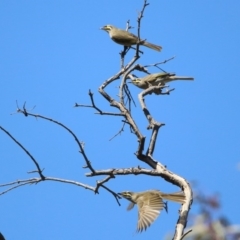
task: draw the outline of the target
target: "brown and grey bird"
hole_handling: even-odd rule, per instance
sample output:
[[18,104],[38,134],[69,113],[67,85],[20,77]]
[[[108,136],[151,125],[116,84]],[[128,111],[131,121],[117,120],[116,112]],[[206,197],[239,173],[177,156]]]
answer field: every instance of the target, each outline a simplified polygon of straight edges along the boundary
[[[185,76],[177,76],[173,73],[154,73],[156,74],[151,74],[146,76],[142,78],[136,78],[131,75],[129,75],[129,76],[131,80],[130,84],[131,83],[138,87],[142,89],[146,89],[152,86],[165,86],[165,84],[172,81],[181,80],[194,80],[194,78],[193,77]],[[153,91],[157,94],[160,94],[161,92],[160,88],[159,90]]]
[[[109,33],[110,38],[115,42],[121,45],[123,45],[129,47],[133,45],[136,45],[138,41],[138,37],[135,35],[127,31],[117,28],[112,25],[108,25],[104,26],[100,29],[104,30]],[[140,40],[140,45],[143,45],[149,48],[153,49],[157,51],[161,51],[162,47],[148,42],[144,40]]]
[[183,204],[185,201],[185,196],[183,192],[179,192],[167,194],[157,190],[147,190],[149,191],[141,192],[133,192],[125,191],[118,194],[125,198],[131,202],[128,207],[127,210],[131,210],[134,206],[136,203],[138,207],[138,217],[137,232],[142,232],[142,231],[147,229],[156,219],[164,207],[166,210],[166,203],[163,202],[163,198],[164,199],[176,202]]

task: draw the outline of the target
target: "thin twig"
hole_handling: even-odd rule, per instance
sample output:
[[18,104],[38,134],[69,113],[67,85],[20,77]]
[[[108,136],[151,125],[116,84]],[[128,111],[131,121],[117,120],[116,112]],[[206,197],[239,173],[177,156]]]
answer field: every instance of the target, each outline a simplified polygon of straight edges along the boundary
[[[38,170],[37,172],[38,172],[42,180],[46,179],[45,178],[43,174],[42,175],[42,170],[41,170],[39,165],[35,158],[31,155],[27,149],[19,142],[6,130],[2,127],[0,125],[0,129],[6,133],[16,144],[22,148],[25,153],[29,156],[36,166]],[[25,113],[24,114],[25,116]]]
[[[167,62],[172,60],[177,56],[174,56],[172,57],[161,62],[160,62],[153,64],[146,65],[143,67],[149,67],[153,66],[157,67],[158,65],[167,63]],[[163,71],[165,72],[164,69]]]
[[126,123],[124,121],[122,128],[120,129],[118,133],[117,133],[111,138],[108,140],[110,141],[116,137],[117,136],[121,134],[121,132],[125,131],[124,130],[124,127]]
[[112,194],[115,198],[119,206],[121,206],[121,205],[118,199],[121,199],[121,197],[117,194],[105,186],[103,185],[101,186],[104,188]]
[[191,232],[192,232],[192,229],[189,230],[185,233],[183,234],[180,240],[182,240],[185,236]]

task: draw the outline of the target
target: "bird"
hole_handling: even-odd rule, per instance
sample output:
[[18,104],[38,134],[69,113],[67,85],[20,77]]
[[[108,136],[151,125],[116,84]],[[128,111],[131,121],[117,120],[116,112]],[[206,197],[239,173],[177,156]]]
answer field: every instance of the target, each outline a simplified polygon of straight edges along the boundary
[[162,73],[157,73],[146,75],[145,77],[141,78],[135,78],[130,75],[129,76],[131,79],[133,84],[138,87],[144,89],[146,89],[151,86],[164,86],[166,83],[177,80],[194,80],[194,78],[193,77],[185,76],[176,76],[176,74],[172,73],[166,73],[160,72]]
[[[100,29],[105,31],[109,33],[110,38],[115,42],[121,45],[125,45],[123,46],[129,47],[138,43],[138,37],[135,35],[127,31],[117,28],[112,25],[106,25],[101,28]],[[155,50],[157,51],[161,51],[162,47],[148,42],[140,39],[139,44]]]
[[[165,86],[166,83],[177,80],[194,80],[194,78],[193,77],[185,76],[176,76],[176,74],[172,73],[166,73],[160,72],[162,73],[157,73],[146,75],[145,77],[141,78],[136,78],[131,75],[129,75],[129,76],[131,80],[130,84],[131,83],[138,87],[142,89],[146,89],[152,86]],[[154,91],[156,94],[160,94],[162,90],[158,89],[155,91]]]
[[185,196],[183,192],[168,193],[164,193],[158,190],[147,190],[149,191],[139,192],[133,192],[127,191],[119,193],[118,194],[131,202],[128,207],[127,210],[131,210],[134,206],[136,203],[138,207],[138,215],[137,232],[142,232],[142,231],[147,229],[156,219],[160,213],[163,208],[167,209],[166,203],[162,201],[164,200],[163,199],[169,200],[183,204],[184,202],[185,204]]

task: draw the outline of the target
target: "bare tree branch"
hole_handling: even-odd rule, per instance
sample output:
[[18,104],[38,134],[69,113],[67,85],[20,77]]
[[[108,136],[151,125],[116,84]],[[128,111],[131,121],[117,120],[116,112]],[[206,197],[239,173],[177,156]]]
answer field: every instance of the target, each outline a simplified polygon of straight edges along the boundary
[[146,65],[143,67],[149,67],[153,66],[156,67],[164,72],[166,72],[164,70],[157,66],[159,65],[167,63],[167,62],[172,60],[177,56],[174,56],[172,57],[161,62],[160,62],[153,64]]
[[[15,143],[23,149],[23,150],[30,158],[34,163],[38,170],[37,172],[38,172],[42,180],[46,179],[44,178],[46,177],[42,174],[42,170],[41,170],[39,165],[37,161],[35,159],[23,145],[19,142],[6,130],[2,127],[0,125],[0,129],[6,133]],[[28,115],[25,115],[25,112],[23,113],[26,117]]]
[[[78,186],[84,187],[86,189],[94,191],[96,193],[98,193],[98,189],[101,187],[105,188],[108,191],[114,196],[117,201],[118,205],[119,203],[118,199],[116,199],[117,194],[105,186],[104,187],[104,183],[108,181],[115,176],[111,175],[110,175],[102,181],[98,181],[96,186],[95,188],[91,186],[82,183],[64,179],[43,176],[41,171],[37,162],[29,152],[15,139],[4,129],[0,126],[0,130],[1,129],[13,139],[30,157],[34,162],[36,165],[38,169],[38,171],[32,171],[28,173],[32,173],[37,172],[40,174],[41,178],[33,178],[25,180],[18,180],[14,182],[1,185],[0,186],[0,187],[4,187],[10,185],[16,185],[2,192],[0,192],[0,195],[4,194],[12,190],[25,185],[29,184],[38,183],[45,180],[56,181],[70,184],[74,184]],[[79,140],[75,134],[67,127],[63,124],[53,119],[37,114],[29,113],[26,109],[26,104],[25,102],[22,110],[18,106],[17,112],[19,113],[23,113],[25,117],[26,116],[32,116],[36,118],[41,118],[45,120],[50,121],[58,125],[59,125],[69,132],[74,138],[78,145],[80,149],[79,151],[83,156],[86,163],[86,166],[82,167],[84,168],[89,168],[94,174],[94,170],[95,171],[84,150],[84,143],[79,141]]]
[[86,105],[75,103],[75,106],[73,107],[87,107],[96,109],[99,112],[95,114],[106,115],[119,116],[123,116],[123,114],[115,113],[104,112],[98,108],[95,104],[93,96],[93,92],[92,94],[91,90],[89,90],[89,94],[91,101],[92,105]]
[[27,113],[27,116],[32,116],[36,118],[40,118],[54,123],[60,126],[69,132],[73,137],[80,149],[79,151],[83,156],[88,168],[93,172],[94,172],[94,170],[92,166],[91,167],[91,163],[86,155],[83,147],[82,144],[77,137],[73,132],[72,130],[71,130],[63,124],[55,120],[38,114],[33,114],[28,112],[27,111],[24,105],[23,110],[19,108],[18,107],[18,112],[21,113],[23,113],[25,115]]
[[120,129],[118,133],[117,133],[111,138],[108,140],[110,141],[114,138],[119,135],[124,131],[124,127],[126,123],[124,121],[122,128]]

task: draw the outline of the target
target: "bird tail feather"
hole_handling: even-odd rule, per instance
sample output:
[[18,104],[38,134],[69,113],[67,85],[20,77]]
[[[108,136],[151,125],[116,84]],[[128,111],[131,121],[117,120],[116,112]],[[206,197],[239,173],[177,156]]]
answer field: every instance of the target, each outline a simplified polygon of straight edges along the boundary
[[185,76],[170,76],[169,79],[174,80],[194,80],[194,78],[193,77]]
[[164,198],[164,199],[180,203],[185,203],[185,199],[186,200],[184,192],[180,191],[182,192],[171,193],[169,194],[161,193],[162,198]]
[[144,41],[143,44],[144,46],[148,47],[157,51],[161,51],[162,47],[148,42]]

